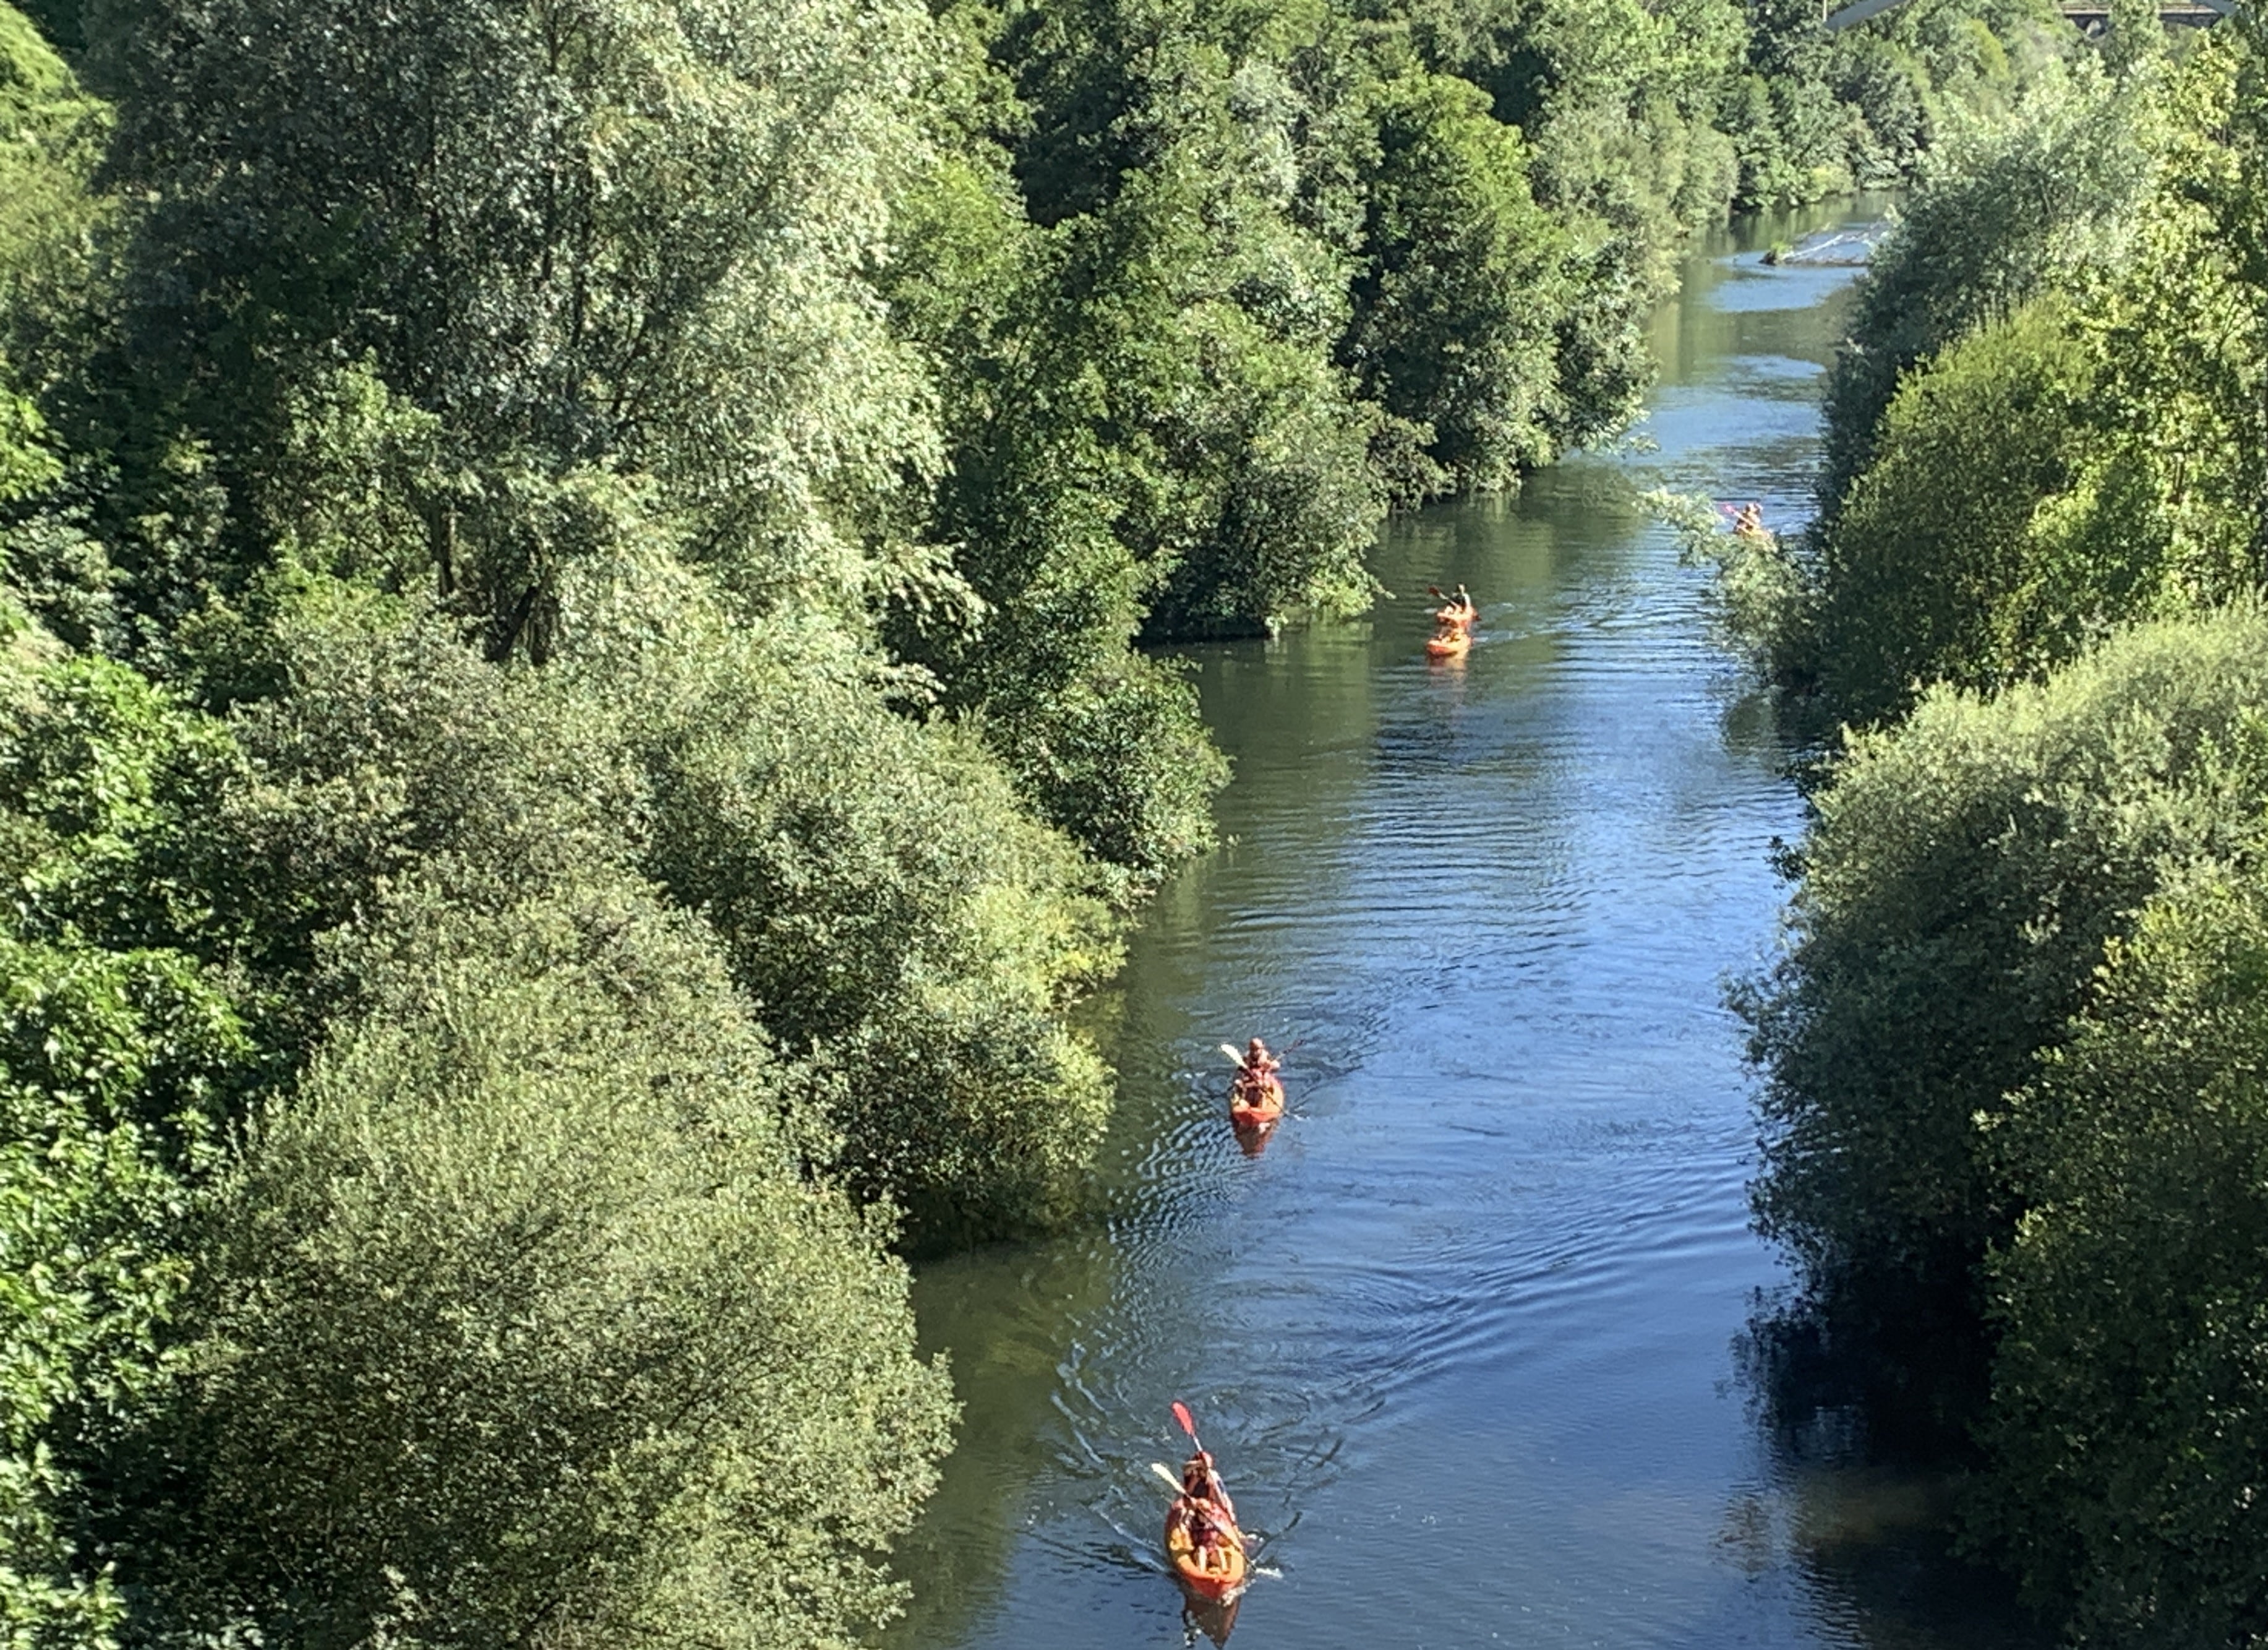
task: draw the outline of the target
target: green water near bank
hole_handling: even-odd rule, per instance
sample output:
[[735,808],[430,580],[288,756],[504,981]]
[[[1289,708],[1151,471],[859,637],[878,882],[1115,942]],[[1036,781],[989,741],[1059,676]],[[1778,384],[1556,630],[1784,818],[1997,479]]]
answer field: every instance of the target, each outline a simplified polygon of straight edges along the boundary
[[[1821,389],[1853,269],[1762,261],[1771,243],[1865,218],[1850,209],[1747,225],[1703,247],[1654,330],[1662,371],[1643,452],[1580,458],[1538,477],[1518,500],[1447,507],[1396,522],[1378,567],[1394,599],[1367,625],[1192,650],[1209,721],[1237,766],[1219,813],[1230,845],[1172,881],[1149,913],[1119,991],[1100,1007],[1123,1086],[1105,1158],[1105,1219],[1075,1235],[926,1267],[917,1294],[926,1344],[949,1350],[967,1419],[941,1492],[901,1559],[917,1596],[893,1650],[1166,1646],[1231,1628],[1237,1646],[1825,1646],[1972,1650],[2022,1641],[2004,1599],[1944,1556],[1933,1484],[1859,1462],[1833,1418],[1793,1437],[1764,1425],[1743,1374],[1740,1337],[1782,1269],[1746,1226],[1754,1123],[1723,982],[1767,953],[1781,895],[1769,850],[1802,828],[1771,720],[1709,637],[1705,583],[1638,502],[1653,485],[1760,501],[1778,524],[1806,508]],[[1167,1403],[1191,1402],[1260,1542],[1263,1572],[1233,1620],[1189,1618],[1156,1552],[1165,1499],[1146,1463],[1179,1459]],[[1258,1033],[1288,1043],[1292,1115],[1256,1157],[1241,1153],[1225,1125],[1223,1041]],[[1425,586],[1462,581],[1483,606],[1480,642],[1462,666],[1425,661]]]

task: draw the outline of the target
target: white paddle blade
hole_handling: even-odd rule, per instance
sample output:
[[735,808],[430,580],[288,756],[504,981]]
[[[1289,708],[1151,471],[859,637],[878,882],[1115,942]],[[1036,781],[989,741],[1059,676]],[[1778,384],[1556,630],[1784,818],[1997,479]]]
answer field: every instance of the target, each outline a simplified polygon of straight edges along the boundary
[[1223,1052],[1231,1061],[1241,1068],[1245,1064],[1245,1057],[1231,1044],[1224,1042],[1219,1045]]
[[1177,1497],[1182,1494],[1183,1487],[1181,1476],[1164,1463],[1153,1462],[1151,1465],[1152,1470],[1170,1488]]

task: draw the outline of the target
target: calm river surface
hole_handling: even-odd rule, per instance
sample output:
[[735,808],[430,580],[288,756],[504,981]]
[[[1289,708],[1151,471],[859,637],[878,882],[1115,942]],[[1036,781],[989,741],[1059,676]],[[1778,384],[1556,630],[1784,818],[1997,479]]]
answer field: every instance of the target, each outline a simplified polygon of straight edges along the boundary
[[[1771,723],[1708,635],[1704,583],[1637,501],[1653,485],[1760,501],[1778,524],[1802,512],[1815,450],[1818,395],[1853,270],[1764,265],[1757,247],[1838,221],[1833,212],[1750,226],[1706,247],[1654,329],[1663,373],[1644,433],[1660,450],[1566,462],[1507,504],[1447,507],[1395,522],[1378,569],[1395,599],[1363,625],[1192,650],[1208,719],[1237,767],[1219,814],[1229,844],[1164,888],[1098,1025],[1123,1081],[1105,1160],[1107,1216],[1087,1232],[926,1267],[916,1292],[925,1344],[949,1350],[967,1419],[941,1492],[901,1559],[918,1595],[892,1650],[1179,1646],[1196,1630],[1157,1551],[1166,1498],[1147,1464],[1182,1457],[1168,1403],[1189,1401],[1260,1544],[1261,1573],[1232,1625],[1236,1646],[1828,1646],[1972,1650],[2016,1640],[2004,1607],[1948,1563],[1932,1535],[1933,1490],[1761,1424],[1738,1349],[1748,1315],[1784,1274],[1746,1224],[1753,1129],[1739,1026],[1722,1006],[1722,982],[1766,954],[1781,896],[1768,849],[1803,823]],[[1244,1156],[1226,1128],[1224,1039],[1286,1042],[1292,1112],[1258,1157]],[[1478,644],[1462,667],[1428,664],[1425,586],[1462,581],[1483,607]]]

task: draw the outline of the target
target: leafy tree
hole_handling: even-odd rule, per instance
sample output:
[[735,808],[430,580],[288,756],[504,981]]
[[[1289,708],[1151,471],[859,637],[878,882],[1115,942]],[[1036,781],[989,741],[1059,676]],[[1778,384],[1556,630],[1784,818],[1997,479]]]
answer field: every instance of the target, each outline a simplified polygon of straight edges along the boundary
[[1393,415],[1430,431],[1429,454],[1461,488],[1502,489],[1553,453],[1556,321],[1568,302],[1562,231],[1534,203],[1520,134],[1494,122],[1478,89],[1449,77],[1413,70],[1381,83],[1377,96],[1378,150],[1366,175],[1366,264],[1355,287],[1356,318],[1344,350],[1366,390]]
[[1876,431],[1904,375],[1954,342],[1991,322],[2007,320],[2031,298],[2068,286],[2087,271],[2117,268],[2156,173],[2154,112],[2160,88],[2150,77],[2118,84],[2082,62],[2043,81],[2009,121],[1970,126],[1931,151],[1918,186],[1862,282],[1850,334],[1831,371],[1820,497],[1829,518],[1873,454]]
[[898,1200],[924,1245],[1055,1223],[1072,1210],[1108,1100],[1102,1066],[1058,1017],[1070,997],[1116,964],[1114,929],[1072,845],[1029,817],[972,736],[896,714],[861,676],[859,662],[824,633],[743,629],[682,572],[646,586],[609,582],[618,608],[586,610],[584,637],[549,670],[496,670],[412,604],[320,586],[284,610],[269,631],[284,689],[237,709],[232,722],[251,770],[211,814],[213,872],[246,936],[231,955],[269,991],[276,1042],[295,1051],[367,994],[351,948],[394,888],[414,881],[490,920],[600,869],[646,875],[715,927],[756,1020],[786,1048],[843,1075],[828,1091],[855,1190]]
[[28,937],[86,940],[117,950],[171,947],[220,960],[227,954],[228,918],[216,908],[199,840],[243,768],[229,730],[125,667],[106,660],[72,658],[49,660],[30,680],[0,748],[0,857],[12,888],[9,925]]
[[[235,710],[231,723],[251,770],[208,816],[220,880],[232,865],[258,868],[224,885],[244,924],[244,961],[263,978],[300,999],[290,1042],[301,1042],[355,990],[352,975],[326,965],[326,940],[365,923],[389,887],[413,879],[444,888],[462,909],[498,913],[593,868],[627,866],[642,815],[640,786],[626,759],[610,750],[602,713],[553,691],[540,674],[494,670],[417,603],[368,597],[344,586],[319,586],[286,607],[258,644],[271,657],[281,689]],[[214,638],[234,650],[253,644],[232,628]]]
[[8,613],[0,681],[8,733],[0,741],[0,864],[15,895],[0,917],[0,1626],[20,1646],[107,1645],[123,1606],[108,1570],[77,1541],[82,1444],[160,1378],[162,1335],[188,1274],[170,1240],[190,1186],[217,1157],[221,1130],[258,1069],[254,1048],[225,983],[169,941],[201,929],[202,913],[178,877],[182,838],[195,824],[184,802],[210,799],[210,776],[227,769],[226,737],[119,667],[58,659],[55,645],[16,611]]
[[2268,622],[2250,608],[2213,617],[2147,625],[2119,636],[2038,684],[2016,685],[1991,698],[1934,689],[1895,730],[1854,736],[1817,800],[1819,820],[1804,849],[1785,957],[1742,998],[1764,1071],[1764,1171],[1754,1192],[1762,1227],[1792,1249],[1831,1315],[1907,1359],[1886,1381],[1979,1346],[1977,1268],[1988,1246],[2008,1236],[2021,1205],[1981,1131],[2083,1005],[2107,940],[2129,932],[2134,910],[2182,866],[2229,858],[2246,844],[2264,799],[2254,771],[2220,757],[2268,688]]
[[896,1596],[875,1556],[927,1492],[951,1408],[943,1370],[913,1359],[904,1271],[880,1255],[882,1232],[828,1185],[806,1179],[780,1078],[696,921],[665,913],[633,886],[602,880],[512,909],[497,924],[411,888],[397,895],[362,949],[369,1008],[337,1027],[291,1096],[271,1101],[195,1227],[180,1374],[120,1449],[131,1473],[155,1483],[119,1514],[156,1593],[138,1642],[246,1632],[305,1644],[518,1645],[578,1642],[848,1646]]
[[[935,446],[919,373],[889,337],[866,274],[885,244],[893,182],[920,154],[906,99],[930,29],[921,7],[830,0],[751,0],[728,6],[423,4],[406,11],[232,0],[99,12],[97,60],[122,103],[114,170],[155,201],[138,225],[113,390],[88,414],[86,445],[127,455],[200,446],[226,500],[259,492],[286,438],[291,399],[336,359],[372,355],[386,384],[438,424],[439,475],[412,501],[429,519],[438,587],[467,612],[502,624],[495,652],[529,645],[528,618],[555,597],[552,570],[514,551],[596,475],[636,468],[663,481],[702,555],[751,594],[851,607],[895,567],[878,512],[905,467],[932,462]],[[225,530],[217,574],[144,549],[128,565],[144,609],[167,616],[263,563],[258,536]],[[170,491],[143,459],[140,486]]]
[[1162,665],[1130,651],[1157,578],[1118,534],[1121,460],[1109,450],[1106,381],[1085,357],[1096,327],[1066,292],[1063,243],[1024,222],[1004,180],[961,161],[943,166],[908,213],[908,244],[893,291],[911,330],[930,342],[947,378],[953,460],[936,493],[932,530],[957,547],[954,564],[983,610],[972,616],[909,600],[893,611],[887,630],[897,653],[937,673],[949,709],[971,718],[1041,814],[1125,875],[1130,893],[1211,842],[1210,801],[1226,770],[1197,717],[1193,696]]
[[1722,117],[1741,153],[1742,173],[1737,198],[1745,206],[1764,206],[1815,200],[1857,185],[1877,188],[1910,180],[1944,140],[2005,124],[2013,107],[2083,49],[2056,10],[2031,0],[1918,0],[1830,36],[1819,29],[1816,10],[1788,0],[1749,0],[1748,68]]
[[2085,429],[2095,366],[2059,305],[2040,304],[1962,340],[1904,382],[1874,436],[1874,457],[1822,535],[1806,658],[1783,665],[1815,679],[1841,718],[1866,724],[1904,711],[1920,684],[1940,682],[1988,692],[2072,654],[2088,635],[2145,607],[2153,593],[2152,568],[2117,554],[2066,557],[2050,504],[2079,482],[2086,455]]
[[0,313],[11,310],[36,293],[37,284],[85,255],[83,239],[100,216],[101,206],[88,186],[111,127],[107,107],[89,94],[22,11],[0,5]]
[[[629,709],[622,740],[641,767],[652,812],[640,863],[684,907],[703,912],[720,937],[734,977],[777,1042],[836,1075],[830,1104],[844,1139],[843,1170],[854,1189],[898,1203],[917,1245],[931,1248],[1057,1224],[1075,1209],[1108,1100],[1104,1067],[1058,1016],[1071,996],[1116,967],[1116,933],[1070,842],[1024,814],[999,770],[965,732],[895,716],[859,684],[849,663],[770,647],[763,637],[733,635],[712,615],[696,650],[644,648],[590,667]],[[681,637],[703,622],[682,615]]]
[[[1987,691],[2069,659],[2118,622],[2226,600],[2253,586],[2264,488],[2259,384],[2268,366],[2263,289],[2242,256],[2248,194],[2239,186],[2231,59],[2212,51],[2165,84],[2171,95],[2142,107],[2132,86],[2114,96],[2121,141],[2149,151],[2142,164],[2118,162],[2131,193],[2111,223],[2073,223],[1904,283],[1902,252],[1867,303],[1904,292],[1904,308],[1861,317],[1917,338],[1947,328],[1874,413],[1860,353],[1846,352],[1831,419],[1854,444],[1862,416],[1864,459],[1822,522],[1783,550],[1780,610],[1749,615],[1774,676],[1818,689],[1833,717],[1864,723],[1902,713],[1919,687],[1936,681]],[[1922,191],[1914,219],[1947,232],[1936,187]],[[1998,306],[2028,287],[2038,294],[2003,314]],[[1948,173],[1956,197],[1977,180]]]
[[1469,81],[1488,92],[1493,119],[1518,130],[1527,146],[1534,197],[1565,233],[1564,312],[1557,326],[1557,393],[1549,411],[1554,441],[1571,446],[1619,428],[1633,415],[1654,367],[1644,335],[1648,316],[1677,282],[1676,259],[1692,227],[1723,216],[1738,178],[1734,143],[1719,129],[1725,80],[1741,56],[1747,33],[1738,7],[1726,0],[1682,0],[1669,5],[1478,3],[1449,6],[1400,5],[1365,9],[1403,17],[1425,65]]
[[[2091,1639],[2146,1646],[2236,1645],[2258,1636],[2268,1621],[2268,1545],[2257,1508],[2268,1391],[2260,1351],[2268,1304],[2260,1261],[2268,1220],[2259,1171],[2268,1144],[2260,1077],[2268,1035],[2268,909],[2257,865],[2210,866],[2176,880],[2144,907],[2130,939],[2112,941],[2094,998],[1993,1134],[2028,1211],[1991,1265],[1999,1347],[1984,1433],[1992,1465],[1973,1507],[1978,1531],[2021,1573],[2035,1601]],[[2232,741],[2232,763],[2257,766],[2260,728],[2247,725]]]
[[44,386],[26,361],[26,334],[35,334],[62,289],[84,277],[89,236],[101,215],[101,203],[88,186],[107,129],[107,110],[81,90],[75,78],[21,11],[0,3],[0,516],[52,486],[62,476],[62,460],[37,401]]
[[[895,615],[893,642],[943,678],[946,705],[972,718],[1042,811],[1118,869],[1129,894],[1211,838],[1206,805],[1226,770],[1197,723],[1193,698],[1168,671],[1127,651],[1137,634],[1256,633],[1292,617],[1357,612],[1372,590],[1360,564],[1385,503],[1366,446],[1379,420],[1327,357],[1345,316],[1344,263],[1310,231],[1300,156],[1310,106],[1285,74],[1299,22],[1097,6],[976,36],[1037,99],[1029,130],[985,100],[986,122],[910,200],[904,253],[890,280],[897,312],[939,365],[952,462],[935,491],[928,532],[955,546],[955,565],[984,608],[974,622],[913,600]],[[1143,165],[1089,188],[1077,171],[1101,107],[1142,134]],[[1129,33],[1162,31],[1155,50],[1134,53]],[[994,101],[1012,101],[1007,74],[995,70]]]
[[2116,278],[2102,283],[2089,311],[2103,366],[2095,419],[2105,457],[2146,501],[2147,517],[2139,528],[2178,586],[2194,599],[2210,600],[2257,586],[2268,541],[2268,421],[2262,389],[2268,373],[2268,119],[2255,28],[2238,48],[2219,41],[2167,78],[2160,182],[2132,238],[2130,257]]
[[103,952],[80,944],[37,944],[0,936],[0,1622],[12,1645],[107,1645],[123,1612],[110,1572],[73,1539],[80,1514],[79,1444],[160,1379],[162,1330],[176,1308],[188,1271],[170,1243],[189,1180],[217,1155],[217,1123],[250,1064],[248,1042],[225,994],[188,959],[164,951]]
[[1007,689],[988,702],[977,726],[1040,799],[1045,816],[1108,866],[1126,868],[1123,880],[1107,879],[1106,893],[1117,906],[1148,890],[1160,874],[1213,844],[1211,802],[1227,776],[1227,765],[1197,720],[1194,688],[1170,667],[1144,655],[1131,653],[1051,690]]

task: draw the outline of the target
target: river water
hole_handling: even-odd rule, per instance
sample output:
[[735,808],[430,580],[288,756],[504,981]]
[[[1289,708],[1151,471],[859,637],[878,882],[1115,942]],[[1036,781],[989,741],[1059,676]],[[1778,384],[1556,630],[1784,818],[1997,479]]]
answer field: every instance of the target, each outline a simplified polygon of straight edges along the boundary
[[[1230,1631],[1239,1646],[1820,1646],[1978,1650],[2019,1639],[2005,1602],[1944,1556],[1933,1484],[1866,1464],[1834,1425],[1768,1425],[1743,1373],[1743,1328],[1783,1270],[1746,1225],[1754,1126],[1739,1023],[1723,1007],[1723,983],[1768,954],[1781,896],[1769,850],[1803,824],[1771,718],[1710,637],[1705,583],[1638,501],[1653,485],[1762,503],[1775,524],[1801,514],[1816,448],[1818,398],[1854,270],[1764,263],[1758,247],[1863,220],[1848,208],[1727,232],[1700,249],[1653,330],[1662,371],[1641,449],[1565,462],[1508,503],[1457,505],[1395,521],[1377,568],[1391,592],[1369,623],[1190,650],[1208,720],[1236,770],[1219,810],[1227,844],[1163,889],[1096,1024],[1123,1078],[1096,1225],[1048,1244],[996,1249],[924,1268],[916,1293],[924,1344],[948,1352],[967,1417],[940,1492],[900,1558],[917,1597],[891,1650],[1169,1646]],[[1256,1539],[1261,1571],[1233,1620],[1189,1615],[1158,1552],[1166,1493],[1148,1468],[1185,1453],[1167,1406],[1189,1402]],[[1292,1113],[1255,1156],[1226,1127],[1224,1039],[1285,1042]],[[1461,666],[1425,659],[1426,586],[1461,582],[1482,606],[1478,643]]]

